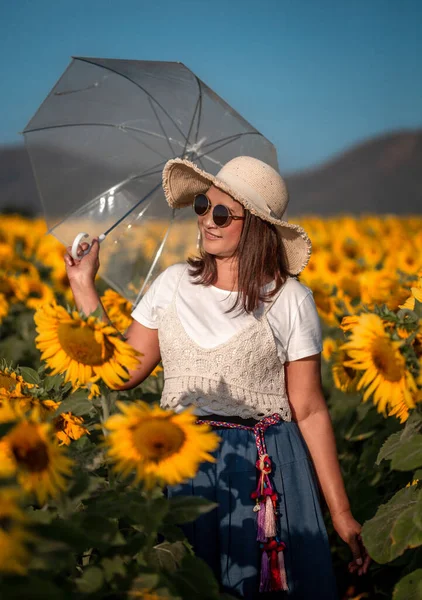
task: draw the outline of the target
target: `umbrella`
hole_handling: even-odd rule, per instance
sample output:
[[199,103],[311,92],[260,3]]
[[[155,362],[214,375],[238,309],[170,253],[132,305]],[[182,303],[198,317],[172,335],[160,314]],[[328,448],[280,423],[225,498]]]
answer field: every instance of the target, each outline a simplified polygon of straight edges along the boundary
[[170,209],[165,200],[161,185],[161,171],[168,159],[178,157],[187,158],[214,175],[225,163],[235,156],[246,155],[258,158],[277,168],[276,152],[272,144],[182,63],[75,57],[23,131],[49,231],[66,246],[78,243],[82,236],[100,237],[102,244],[101,275],[110,286],[135,304],[155,276],[170,264],[182,261],[195,250],[197,229],[192,211]]

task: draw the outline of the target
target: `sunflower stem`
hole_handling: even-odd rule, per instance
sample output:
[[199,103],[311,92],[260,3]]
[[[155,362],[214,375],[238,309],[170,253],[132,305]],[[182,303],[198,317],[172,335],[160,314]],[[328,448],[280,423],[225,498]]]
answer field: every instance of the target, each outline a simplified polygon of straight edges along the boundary
[[[103,395],[101,396],[102,418],[102,424],[104,424],[108,419],[110,415],[110,407],[109,396],[107,395]],[[104,426],[102,426],[104,436],[107,436],[108,433]]]

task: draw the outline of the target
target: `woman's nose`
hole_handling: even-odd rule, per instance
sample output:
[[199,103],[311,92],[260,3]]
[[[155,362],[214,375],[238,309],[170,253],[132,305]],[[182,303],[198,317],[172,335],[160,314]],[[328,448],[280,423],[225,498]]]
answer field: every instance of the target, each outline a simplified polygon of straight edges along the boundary
[[215,224],[213,220],[213,215],[212,210],[213,209],[209,210],[203,218],[203,222],[204,226],[208,228],[211,227],[215,227]]

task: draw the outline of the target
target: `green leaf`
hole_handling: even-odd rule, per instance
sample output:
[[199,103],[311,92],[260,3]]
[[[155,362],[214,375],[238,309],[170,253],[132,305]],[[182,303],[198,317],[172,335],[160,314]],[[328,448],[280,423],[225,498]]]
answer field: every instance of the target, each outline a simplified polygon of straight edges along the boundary
[[393,596],[393,600],[422,600],[422,569],[418,569],[402,578],[397,584],[394,589]]
[[413,470],[422,466],[422,434],[416,434],[404,442],[403,442],[395,452],[392,458],[391,469],[404,471]]
[[391,551],[394,557],[400,556],[406,549],[415,548],[422,545],[422,530],[415,526],[416,509],[418,502],[411,504],[398,518],[391,532],[392,543]]
[[62,600],[68,598],[61,584],[60,588],[44,577],[35,576],[31,574],[23,578],[14,578],[9,581],[0,581],[0,598],[4,600]]
[[393,455],[400,446],[401,440],[402,430],[389,436],[383,444],[379,452],[376,460],[376,464],[378,465],[383,461],[381,460],[391,459]]
[[175,587],[178,594],[184,598],[189,598],[189,600],[220,600],[219,587],[211,569],[204,561],[197,557],[189,555],[185,555],[181,566],[168,578]]
[[414,307],[413,312],[415,312],[419,318],[422,318],[422,303],[415,298],[415,303]]
[[59,373],[53,376],[47,376],[44,381],[45,390],[48,392],[52,390],[58,391],[60,388],[63,381],[63,375]]
[[111,558],[104,557],[101,562],[104,572],[105,579],[109,582],[117,575],[124,577],[126,576],[126,568],[124,560],[121,556],[115,556]]
[[0,423],[0,438],[4,437],[13,427],[16,423],[16,421],[8,421],[6,422]]
[[59,406],[54,414],[54,416],[60,415],[61,413],[70,412],[76,416],[82,416],[88,414],[93,408],[93,404],[87,399],[88,393],[87,391],[81,391],[74,394],[68,398],[61,402]]
[[186,553],[186,547],[183,542],[179,541],[170,544],[167,540],[153,547],[154,559],[154,564],[157,564],[161,570],[172,572],[175,572],[181,563]]
[[41,382],[40,378],[38,374],[34,369],[27,367],[20,367],[20,372],[24,380],[28,383],[39,385]]
[[417,527],[421,530],[422,530],[422,488],[421,488],[417,490],[417,499],[415,509],[415,513],[414,522]]
[[75,582],[78,587],[79,591],[83,593],[88,594],[94,593],[100,590],[103,585],[104,581],[104,576],[103,572],[101,568],[95,566],[91,566],[84,570],[83,574],[81,578],[75,580]]
[[193,521],[201,515],[211,511],[218,506],[218,504],[207,500],[201,497],[183,496],[175,496],[169,499],[169,511],[167,517],[166,515],[165,523],[174,524],[183,524]]
[[413,411],[406,422],[405,426],[402,433],[402,439],[405,440],[413,436],[414,434],[419,432],[422,428],[422,415],[417,412],[418,411]]
[[[406,519],[411,518],[410,513],[406,513],[405,522],[400,523],[401,515],[411,508],[415,510],[418,497],[416,486],[411,486],[403,489],[398,492],[385,504],[379,507],[374,517],[368,521],[364,523],[362,530],[362,537],[365,545],[371,557],[377,562],[383,564],[392,560],[401,554],[404,550],[401,536],[405,537],[407,529],[405,526]],[[392,534],[397,522],[400,522],[399,527],[396,533],[395,548],[393,546],[393,539]]]

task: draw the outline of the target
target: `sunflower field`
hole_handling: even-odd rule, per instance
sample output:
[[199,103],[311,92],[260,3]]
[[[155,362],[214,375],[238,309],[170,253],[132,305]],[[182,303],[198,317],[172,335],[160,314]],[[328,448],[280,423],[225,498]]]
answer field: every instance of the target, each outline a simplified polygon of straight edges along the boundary
[[[121,335],[130,323],[131,304],[99,280],[98,287],[112,324],[103,322],[97,313],[87,316],[75,311],[66,276],[61,243],[45,233],[44,221],[13,215],[0,215],[0,599],[44,600],[141,598],[185,600],[231,598],[221,594],[210,570],[194,553],[184,537],[183,526],[216,506],[198,498],[166,498],[165,487],[193,476],[201,461],[209,461],[220,440],[207,426],[198,426],[189,410],[178,414],[158,408],[163,376],[160,367],[139,387],[129,391],[116,391],[140,358]],[[341,465],[354,516],[363,524],[363,539],[373,560],[368,574],[363,578],[348,573],[349,549],[340,541],[327,520],[341,600],[381,599],[414,600],[422,598],[422,217],[298,218],[313,240],[313,255],[300,280],[312,289],[324,329],[322,381],[334,426]]]

